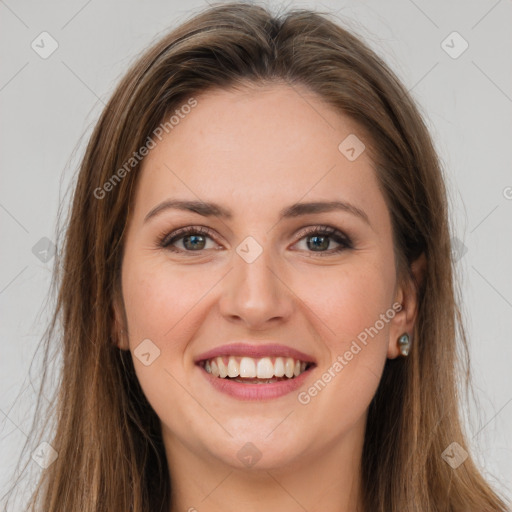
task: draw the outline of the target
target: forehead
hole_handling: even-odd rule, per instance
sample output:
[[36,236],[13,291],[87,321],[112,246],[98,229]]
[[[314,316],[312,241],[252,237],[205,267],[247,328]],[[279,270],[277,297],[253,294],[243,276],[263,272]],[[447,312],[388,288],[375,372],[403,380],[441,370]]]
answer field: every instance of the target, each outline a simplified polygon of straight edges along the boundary
[[347,137],[356,137],[364,143],[365,135],[354,121],[341,114],[305,87],[280,84],[262,87],[253,86],[238,90],[211,90],[195,97],[198,104],[179,120],[146,157],[143,163],[137,195],[136,206],[142,204],[146,209],[170,196],[179,198],[210,200],[232,204],[235,211],[237,205],[263,214],[263,210],[278,208],[302,200],[336,200],[349,198],[363,208],[371,208],[384,199],[380,195],[373,166],[366,150],[352,162],[340,151],[339,146]]

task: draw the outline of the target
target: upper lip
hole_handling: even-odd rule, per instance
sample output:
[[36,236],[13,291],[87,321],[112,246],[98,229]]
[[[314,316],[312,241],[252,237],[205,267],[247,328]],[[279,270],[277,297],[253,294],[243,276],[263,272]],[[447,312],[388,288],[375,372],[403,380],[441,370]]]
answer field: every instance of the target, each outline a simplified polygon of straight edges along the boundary
[[233,343],[216,347],[197,356],[194,362],[197,363],[201,361],[211,359],[218,356],[244,356],[254,358],[262,358],[267,356],[271,357],[275,356],[290,357],[301,361],[315,363],[315,359],[311,356],[295,349],[291,347],[278,344],[262,344],[252,345],[244,343]]

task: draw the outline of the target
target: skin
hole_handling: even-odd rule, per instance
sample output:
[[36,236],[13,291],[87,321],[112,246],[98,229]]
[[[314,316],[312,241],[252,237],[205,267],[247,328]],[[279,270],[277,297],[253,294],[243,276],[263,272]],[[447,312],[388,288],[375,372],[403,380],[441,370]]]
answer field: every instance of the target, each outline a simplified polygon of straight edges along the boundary
[[[116,325],[128,333],[119,338],[118,347],[133,352],[142,340],[150,339],[161,353],[148,367],[132,357],[143,392],[160,418],[173,491],[171,512],[191,510],[205,511],[256,510],[351,512],[361,509],[359,472],[367,409],[377,389],[386,359],[399,356],[397,338],[405,332],[412,333],[418,305],[411,281],[400,283],[396,276],[390,216],[366,150],[352,163],[337,148],[350,133],[365,138],[354,122],[338,113],[307,89],[277,84],[232,90],[211,90],[196,97],[199,104],[152,149],[144,161],[126,237],[122,273],[122,304],[116,305]],[[214,347],[241,339],[254,344],[270,341],[294,347],[314,357],[318,363],[301,390],[306,390],[348,349],[359,334],[372,325],[397,302],[404,306],[343,368],[307,405],[299,403],[296,392],[263,402],[239,401],[212,388],[194,364],[194,357]],[[365,212],[370,224],[346,211],[316,213],[278,221],[278,211],[299,201],[347,201]],[[234,212],[231,220],[168,208],[144,222],[147,213],[169,198],[217,202]],[[185,247],[183,238],[173,244],[183,253],[175,253],[158,245],[158,237],[183,226],[208,226],[215,234],[200,251]],[[306,245],[315,235],[297,236],[304,227],[329,225],[350,236],[354,246],[337,253],[325,254],[341,245],[331,237],[329,247],[316,251]],[[254,262],[248,264],[235,250],[247,236],[252,236],[264,250]],[[262,457],[250,468],[236,457],[247,441],[255,445]]]

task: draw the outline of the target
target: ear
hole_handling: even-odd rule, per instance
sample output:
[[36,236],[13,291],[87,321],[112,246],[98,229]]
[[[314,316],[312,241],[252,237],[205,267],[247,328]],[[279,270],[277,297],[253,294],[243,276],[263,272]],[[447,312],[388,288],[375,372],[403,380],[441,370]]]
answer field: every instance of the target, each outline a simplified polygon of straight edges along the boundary
[[396,290],[394,303],[400,303],[402,307],[396,314],[390,322],[389,338],[387,356],[390,359],[394,359],[400,355],[398,339],[402,334],[407,333],[411,340],[412,350],[414,342],[413,333],[418,311],[418,291],[423,282],[427,263],[424,252],[410,266],[411,274],[400,279]]
[[116,292],[113,302],[112,308],[111,337],[117,347],[122,350],[129,350],[129,342],[128,337],[126,317],[124,305],[121,294],[121,292]]

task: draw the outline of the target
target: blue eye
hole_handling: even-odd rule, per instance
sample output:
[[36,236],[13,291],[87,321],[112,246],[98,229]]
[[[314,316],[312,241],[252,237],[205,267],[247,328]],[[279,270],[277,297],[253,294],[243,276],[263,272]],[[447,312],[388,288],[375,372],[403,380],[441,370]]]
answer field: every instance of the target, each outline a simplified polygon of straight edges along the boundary
[[[305,229],[301,232],[299,242],[303,239],[309,239],[306,243],[308,251],[323,256],[331,255],[353,247],[351,240],[342,232],[330,226],[316,226]],[[208,228],[200,226],[189,226],[177,230],[169,234],[165,234],[160,238],[158,246],[177,253],[184,253],[199,252],[208,249],[207,245],[207,239],[214,241],[214,232]],[[333,241],[340,246],[333,249],[326,250]],[[176,242],[181,242],[184,249],[175,246]]]
[[[207,228],[199,226],[198,227],[191,226],[183,228],[166,235],[162,238],[159,244],[162,247],[170,250],[174,252],[195,252],[206,249],[205,246],[206,242],[206,238],[212,239],[213,232]],[[185,251],[174,247],[174,245],[178,240],[183,240],[183,244],[185,248]]]
[[[340,252],[344,250],[353,248],[353,245],[350,239],[342,232],[330,226],[315,226],[317,227],[308,228],[304,231],[300,233],[301,237],[300,241],[303,239],[310,239],[306,243],[307,249],[313,249],[309,252],[317,253],[320,256],[325,256]],[[325,251],[332,241],[340,245],[339,247]]]

